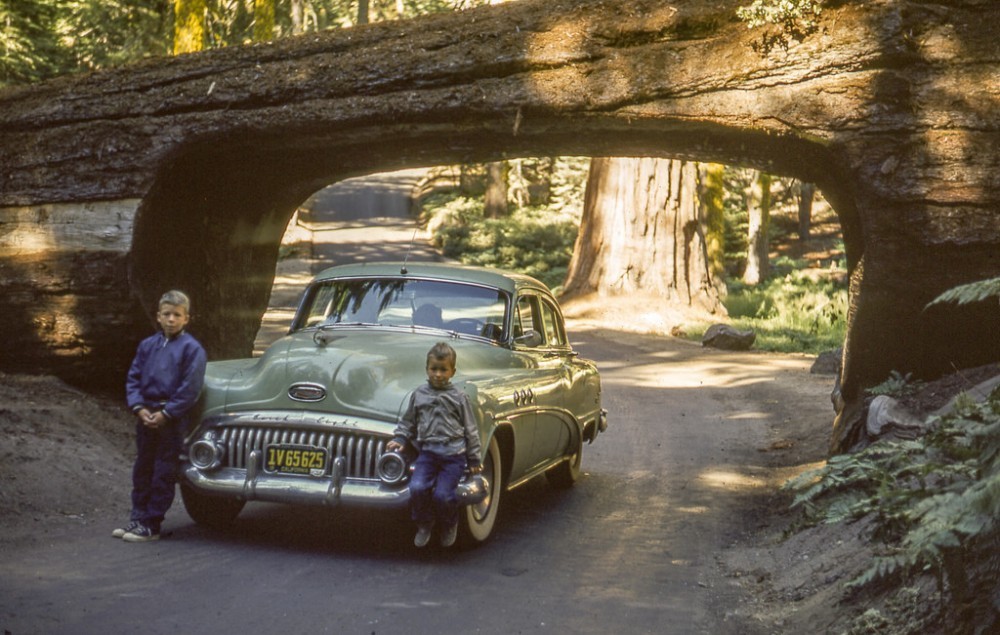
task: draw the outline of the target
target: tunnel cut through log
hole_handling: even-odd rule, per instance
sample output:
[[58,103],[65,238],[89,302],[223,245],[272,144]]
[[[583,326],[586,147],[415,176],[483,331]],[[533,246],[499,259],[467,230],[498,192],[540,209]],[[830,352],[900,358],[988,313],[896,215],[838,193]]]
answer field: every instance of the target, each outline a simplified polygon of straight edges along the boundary
[[[196,297],[197,326],[215,359],[248,353],[256,318],[263,311],[281,232],[294,207],[317,188],[350,176],[409,167],[543,155],[652,156],[742,165],[818,183],[843,224],[852,288],[842,384],[846,403],[860,405],[864,388],[882,382],[892,370],[926,376],[1000,359],[1000,316],[995,303],[924,310],[924,304],[949,287],[1000,275],[1000,42],[992,25],[1000,23],[1000,3],[966,0],[935,4],[912,0],[850,1],[827,7],[815,35],[764,55],[753,46],[761,35],[734,19],[739,0],[526,1],[183,56],[0,92],[0,289],[4,298],[0,329],[18,335],[0,353],[0,369],[92,376],[94,368],[119,368],[149,324],[150,304],[164,286],[187,286]],[[858,426],[845,409],[833,446],[845,447]],[[162,247],[179,250],[163,268]]]

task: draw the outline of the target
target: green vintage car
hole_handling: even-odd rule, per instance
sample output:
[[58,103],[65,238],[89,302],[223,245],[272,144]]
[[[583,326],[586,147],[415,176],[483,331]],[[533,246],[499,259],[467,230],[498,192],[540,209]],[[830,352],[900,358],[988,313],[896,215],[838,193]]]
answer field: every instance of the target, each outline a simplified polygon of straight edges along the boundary
[[600,376],[593,362],[579,358],[569,343],[558,303],[542,283],[523,275],[457,265],[378,263],[334,267],[318,275],[306,289],[289,331],[259,358],[209,363],[200,417],[188,436],[182,466],[181,491],[186,510],[197,523],[218,527],[232,522],[248,500],[304,505],[397,508],[408,506],[407,484],[413,452],[387,452],[386,446],[414,388],[426,382],[426,353],[437,341],[446,341],[457,351],[457,373],[453,381],[469,394],[479,423],[488,496],[463,508],[460,537],[467,545],[486,541],[493,531],[503,493],[543,473],[557,487],[570,487],[579,477],[584,442],[593,442],[607,427],[606,411],[602,409]]

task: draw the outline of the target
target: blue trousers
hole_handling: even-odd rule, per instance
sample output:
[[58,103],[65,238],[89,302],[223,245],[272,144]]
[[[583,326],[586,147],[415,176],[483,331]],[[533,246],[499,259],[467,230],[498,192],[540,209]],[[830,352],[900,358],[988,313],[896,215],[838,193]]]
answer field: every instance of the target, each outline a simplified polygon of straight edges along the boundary
[[136,423],[136,441],[138,454],[133,467],[133,479],[131,520],[135,520],[158,532],[167,511],[173,503],[179,463],[179,456],[182,444],[181,422],[171,421],[167,426],[156,429],[150,429],[140,423]]
[[456,488],[467,466],[465,454],[453,455],[440,455],[429,452],[421,452],[416,459],[409,489],[411,497],[411,518],[418,523],[428,525],[437,523],[443,526],[451,526],[458,522],[459,501],[456,495]]

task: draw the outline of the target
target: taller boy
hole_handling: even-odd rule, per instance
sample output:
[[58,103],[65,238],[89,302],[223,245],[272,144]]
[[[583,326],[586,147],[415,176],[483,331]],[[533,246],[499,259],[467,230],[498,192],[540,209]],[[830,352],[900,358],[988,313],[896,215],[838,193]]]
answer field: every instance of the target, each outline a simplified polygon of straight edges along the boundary
[[157,319],[161,332],[144,339],[140,344],[127,376],[126,387],[127,405],[138,418],[136,426],[137,457],[133,469],[130,524],[114,531],[113,535],[130,542],[141,542],[159,539],[160,526],[173,501],[181,448],[189,417],[202,389],[206,365],[206,354],[200,343],[184,330],[190,319],[190,300],[184,293],[174,290],[164,294],[159,301]]

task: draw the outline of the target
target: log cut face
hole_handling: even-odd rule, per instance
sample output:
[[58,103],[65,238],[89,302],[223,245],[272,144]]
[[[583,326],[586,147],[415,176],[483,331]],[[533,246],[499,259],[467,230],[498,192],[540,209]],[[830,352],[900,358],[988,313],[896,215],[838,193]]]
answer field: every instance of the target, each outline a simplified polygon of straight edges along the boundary
[[[744,165],[817,183],[841,217],[852,281],[852,305],[841,388],[848,406],[859,404],[864,388],[883,381],[892,369],[924,376],[1000,358],[997,306],[924,310],[925,303],[947,288],[1000,273],[1000,42],[993,31],[1000,22],[1000,5],[990,0],[958,0],[934,4],[913,0],[869,0],[838,3],[824,12],[819,31],[786,49],[754,50],[762,36],[733,18],[740,0],[524,2],[176,57],[0,92],[0,263],[4,296],[0,327],[17,334],[0,359],[3,370],[121,369],[141,333],[150,331],[152,305],[165,287],[183,287],[194,296],[194,329],[215,359],[248,354],[267,298],[282,229],[297,204],[322,185],[350,176],[402,167],[552,155],[653,156]],[[132,234],[108,248],[97,239],[32,251],[11,249],[28,235],[58,235],[54,228],[87,215],[88,205],[124,210],[122,229]],[[857,427],[847,406],[838,421],[834,448],[849,446]]]

